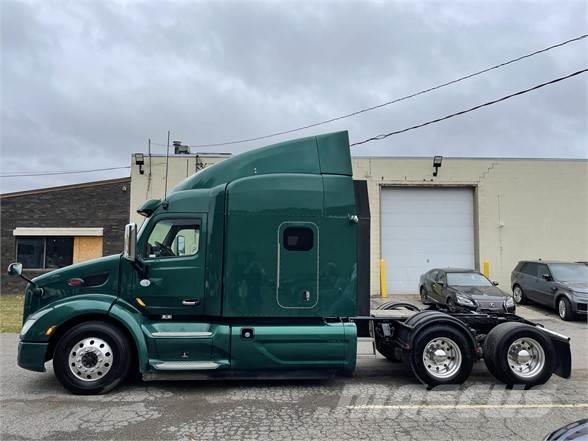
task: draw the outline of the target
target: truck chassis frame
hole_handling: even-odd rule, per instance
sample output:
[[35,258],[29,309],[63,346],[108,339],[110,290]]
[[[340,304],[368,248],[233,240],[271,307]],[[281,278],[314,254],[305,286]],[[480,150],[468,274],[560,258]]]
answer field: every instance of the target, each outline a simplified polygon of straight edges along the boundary
[[[366,322],[369,327],[369,336],[373,338],[374,348],[391,361],[403,361],[408,370],[415,374],[418,379],[429,386],[434,386],[445,383],[442,378],[431,377],[426,368],[422,370],[421,356],[424,364],[428,360],[419,346],[419,335],[430,331],[434,328],[441,336],[444,329],[449,328],[469,342],[470,353],[474,361],[484,359],[489,371],[499,380],[509,385],[522,384],[529,387],[544,383],[553,373],[564,378],[569,378],[571,374],[571,355],[568,337],[547,329],[543,325],[533,322],[511,313],[479,312],[466,310],[452,311],[442,305],[432,305],[422,310],[409,303],[397,303],[389,302],[372,311],[369,317],[364,316],[352,317],[348,320],[357,323],[359,329],[365,328]],[[545,364],[544,369],[538,369],[536,375],[516,376],[519,365],[526,369],[526,364],[533,364],[534,352],[524,345],[537,345],[535,357]],[[517,356],[523,360],[517,364]],[[466,372],[464,379],[470,374]]]

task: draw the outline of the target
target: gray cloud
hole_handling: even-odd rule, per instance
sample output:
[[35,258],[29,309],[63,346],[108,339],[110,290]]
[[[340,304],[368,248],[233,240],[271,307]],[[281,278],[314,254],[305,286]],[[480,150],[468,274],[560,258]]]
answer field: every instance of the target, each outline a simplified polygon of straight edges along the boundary
[[[553,2],[357,2],[125,2],[101,1],[55,2],[2,0],[1,4],[1,172],[79,169],[126,166],[131,152],[145,150],[148,136],[161,143],[169,127],[175,139],[194,144],[250,137],[318,121],[410,93],[587,31],[588,6],[585,1]],[[587,79],[580,77],[453,120],[354,149],[354,154],[400,156],[443,154],[449,156],[587,157]],[[289,138],[348,128],[354,141],[447,114],[583,68],[588,64],[588,44],[583,41],[457,85],[376,111],[274,140]],[[1,180],[2,192],[114,177],[128,172],[116,172]],[[267,143],[262,142],[208,149],[237,152]]]

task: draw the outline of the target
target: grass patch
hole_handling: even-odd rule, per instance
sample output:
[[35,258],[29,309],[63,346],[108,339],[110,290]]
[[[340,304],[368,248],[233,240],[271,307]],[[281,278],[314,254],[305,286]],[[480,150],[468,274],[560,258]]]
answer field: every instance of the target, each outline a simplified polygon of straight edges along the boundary
[[24,299],[24,295],[0,295],[0,332],[5,333],[5,332],[18,333],[22,326],[22,318]]

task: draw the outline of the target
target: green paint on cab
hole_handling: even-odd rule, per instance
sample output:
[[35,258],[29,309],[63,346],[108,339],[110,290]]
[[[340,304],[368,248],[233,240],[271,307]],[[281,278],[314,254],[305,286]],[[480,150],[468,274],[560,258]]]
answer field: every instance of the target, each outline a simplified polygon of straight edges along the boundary
[[[119,255],[96,259],[57,270],[34,279],[34,283],[43,293],[29,285],[26,292],[25,319],[19,350],[19,365],[30,370],[43,370],[45,361],[54,356],[50,351],[67,328],[84,320],[103,320],[119,328],[136,354],[140,372],[153,372],[163,368],[214,366],[217,371],[283,371],[285,376],[297,370],[354,372],[356,360],[357,331],[354,324],[345,319],[357,314],[357,227],[352,218],[357,214],[347,131],[280,143],[243,153],[198,172],[181,183],[163,200],[147,200],[138,210],[146,219],[137,237],[134,262]],[[45,333],[50,326],[56,326],[56,331],[48,337]],[[82,279],[85,283],[71,284],[70,279]]]

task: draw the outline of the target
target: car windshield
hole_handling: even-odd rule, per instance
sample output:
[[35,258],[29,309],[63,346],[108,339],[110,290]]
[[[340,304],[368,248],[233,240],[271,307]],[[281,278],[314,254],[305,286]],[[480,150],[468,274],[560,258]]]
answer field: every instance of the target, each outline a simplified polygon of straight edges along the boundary
[[480,274],[472,272],[465,273],[447,273],[447,277],[448,285],[461,286],[492,286],[492,284],[487,278]]
[[582,264],[574,263],[563,263],[559,264],[550,264],[549,267],[555,280],[566,282],[581,282],[588,283],[588,266]]

